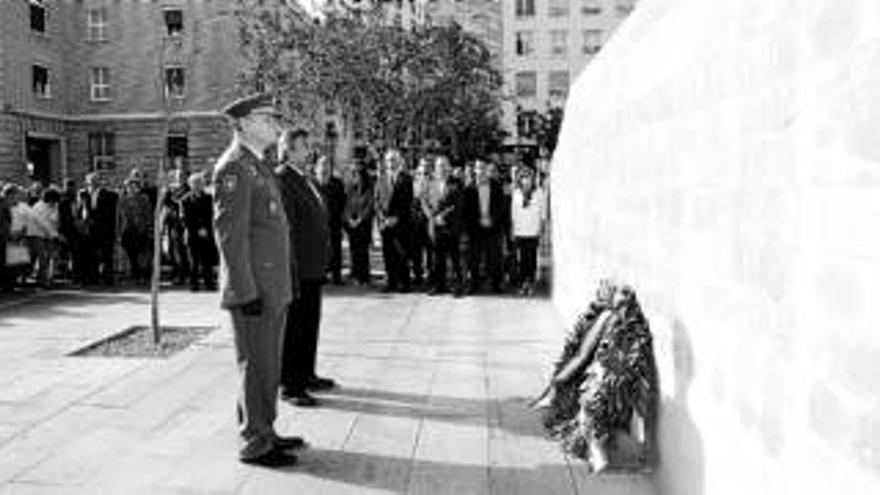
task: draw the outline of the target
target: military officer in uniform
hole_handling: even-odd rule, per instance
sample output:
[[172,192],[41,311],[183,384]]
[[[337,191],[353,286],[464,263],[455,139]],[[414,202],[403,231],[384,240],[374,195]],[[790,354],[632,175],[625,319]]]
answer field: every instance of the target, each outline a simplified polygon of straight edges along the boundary
[[264,153],[276,140],[282,127],[268,95],[256,95],[236,100],[223,110],[233,126],[233,141],[213,169],[214,198],[213,205],[213,225],[220,257],[220,284],[221,306],[228,311],[234,336],[234,344],[240,376],[237,407],[240,442],[239,457],[242,462],[273,467],[294,464],[297,459],[291,450],[305,445],[300,437],[279,437],[274,428],[280,372],[280,345],[292,289],[289,269],[289,228],[280,193]]

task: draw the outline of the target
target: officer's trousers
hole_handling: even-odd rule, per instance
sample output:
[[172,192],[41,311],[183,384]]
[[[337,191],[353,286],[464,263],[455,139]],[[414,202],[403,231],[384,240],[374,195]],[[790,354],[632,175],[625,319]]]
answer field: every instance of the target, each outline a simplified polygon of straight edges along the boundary
[[288,307],[264,307],[261,316],[246,316],[238,309],[229,310],[234,337],[236,356],[239,372],[239,386],[237,404],[237,415],[240,440],[239,457],[245,459],[257,457],[271,450],[276,434],[273,426],[277,413],[277,395],[280,377],[280,345]]

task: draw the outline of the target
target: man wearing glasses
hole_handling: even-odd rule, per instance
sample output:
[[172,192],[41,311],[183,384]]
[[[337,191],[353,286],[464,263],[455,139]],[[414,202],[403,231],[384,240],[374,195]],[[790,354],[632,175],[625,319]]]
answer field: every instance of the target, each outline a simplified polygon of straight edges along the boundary
[[237,415],[240,440],[239,458],[244,463],[275,467],[296,464],[297,458],[290,450],[304,446],[303,438],[296,437],[279,437],[273,426],[277,412],[277,393],[280,376],[280,345],[288,307],[293,296],[289,268],[289,249],[288,224],[279,190],[265,155],[267,148],[276,142],[281,129],[279,118],[268,95],[256,95],[237,100],[223,109],[233,129],[232,142],[215,165],[213,175],[215,194],[213,204],[214,231],[220,256],[220,283],[221,305],[228,313],[233,331],[236,356],[240,376],[237,405]]

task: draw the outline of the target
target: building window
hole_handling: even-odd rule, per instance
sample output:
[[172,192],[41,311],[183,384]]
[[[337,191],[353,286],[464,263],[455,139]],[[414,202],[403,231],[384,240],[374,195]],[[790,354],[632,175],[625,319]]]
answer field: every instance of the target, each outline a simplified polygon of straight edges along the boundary
[[45,33],[46,29],[46,8],[42,0],[30,0],[29,4],[30,26],[32,31],[40,33]]
[[169,159],[170,164],[173,169],[185,169],[188,156],[188,136],[184,134],[172,134],[167,136],[166,143],[166,154]]
[[525,56],[534,52],[534,31],[518,31],[516,34],[516,54],[520,56]]
[[169,67],[165,69],[165,91],[166,97],[181,98],[185,96],[185,73],[183,67]]
[[517,108],[516,115],[516,120],[517,136],[524,138],[534,138],[537,130],[537,112],[533,110],[524,110],[520,108]]
[[33,92],[37,97],[47,98],[51,97],[51,90],[49,78],[49,71],[47,67],[34,64],[36,65],[32,65],[32,86]]
[[107,7],[88,9],[88,39],[91,41],[103,41],[107,40]]
[[563,98],[567,97],[570,81],[569,73],[566,69],[562,71],[553,71],[549,73],[549,78],[548,82],[549,90],[549,96],[552,98]]
[[552,30],[550,34],[551,34],[551,54],[554,55],[563,56],[567,54],[567,31],[563,30]]
[[113,169],[115,166],[115,134],[111,132],[95,132],[88,135],[89,145],[89,153],[91,170],[102,170]]
[[166,29],[168,36],[178,36],[182,34],[184,29],[183,18],[183,12],[179,9],[165,9],[163,12]]
[[626,16],[630,14],[634,8],[634,4],[633,0],[617,0],[616,5],[616,10],[618,15],[622,16]]
[[548,9],[548,15],[551,17],[565,17],[569,15],[569,0],[549,0]]
[[532,71],[518,72],[515,77],[515,92],[517,97],[535,97],[537,93],[537,77],[536,72]]
[[92,101],[105,101],[110,99],[110,75],[109,68],[105,67],[93,67],[91,70],[91,88],[90,93]]
[[601,49],[602,43],[602,30],[591,29],[583,31],[583,42],[582,49],[583,53],[591,55],[596,53]]
[[515,12],[517,17],[533,17],[535,14],[535,0],[516,0],[516,5]]
[[602,8],[599,0],[582,0],[581,12],[585,15],[589,16],[598,15],[602,13]]

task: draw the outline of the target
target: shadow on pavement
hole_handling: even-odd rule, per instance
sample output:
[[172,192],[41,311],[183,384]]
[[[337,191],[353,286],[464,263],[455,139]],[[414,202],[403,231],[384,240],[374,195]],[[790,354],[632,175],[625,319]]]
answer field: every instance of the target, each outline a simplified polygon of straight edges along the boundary
[[565,463],[529,465],[518,468],[505,466],[486,466],[481,463],[473,464],[432,461],[366,453],[316,449],[308,449],[299,454],[300,460],[299,465],[281,471],[292,476],[306,475],[338,483],[342,483],[359,487],[396,493],[540,493],[547,495],[561,493],[576,493],[575,482],[569,466]]
[[320,395],[323,407],[345,411],[369,414],[430,420],[478,426],[485,426],[488,420],[492,425],[502,430],[521,436],[544,438],[545,434],[541,424],[539,411],[529,409],[528,402],[532,399],[525,397],[508,397],[496,399],[476,399],[412,394],[361,388],[342,388]]

